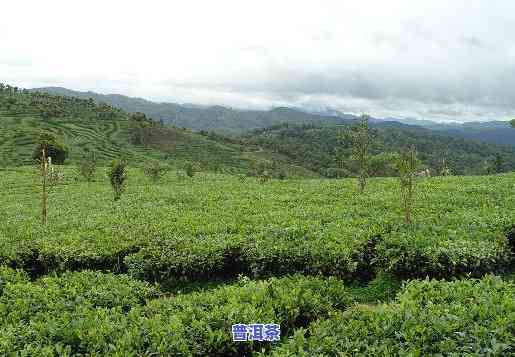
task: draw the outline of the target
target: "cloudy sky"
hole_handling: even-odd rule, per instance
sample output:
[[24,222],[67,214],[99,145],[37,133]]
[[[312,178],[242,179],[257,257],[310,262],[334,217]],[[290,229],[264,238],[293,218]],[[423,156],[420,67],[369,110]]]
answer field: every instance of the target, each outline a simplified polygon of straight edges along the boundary
[[24,87],[55,86],[142,97],[157,101],[204,104],[219,104],[242,108],[268,108],[281,105],[299,106],[312,109],[328,107],[351,113],[367,112],[378,117],[396,116],[440,120],[470,121],[513,118],[515,113],[515,0],[469,0],[309,1],[297,0],[253,1],[237,0],[199,1],[195,0],[171,1],[90,0],[86,1],[52,0],[2,1],[0,12],[0,81]]

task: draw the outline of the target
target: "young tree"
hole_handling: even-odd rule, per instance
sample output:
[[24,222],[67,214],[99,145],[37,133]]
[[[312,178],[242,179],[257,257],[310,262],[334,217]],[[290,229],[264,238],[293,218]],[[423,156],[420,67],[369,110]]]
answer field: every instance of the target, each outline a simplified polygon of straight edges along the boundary
[[398,170],[401,190],[401,198],[405,216],[405,222],[410,225],[412,221],[412,213],[414,197],[414,191],[416,171],[419,165],[419,162],[416,156],[416,151],[413,145],[408,149],[400,154],[396,161],[396,165]]
[[450,176],[452,173],[451,168],[450,170],[449,165],[448,167],[445,157],[444,159],[443,157],[442,162],[440,173],[441,176]]
[[187,176],[191,178],[194,176],[195,172],[195,168],[193,164],[194,163],[188,162],[185,165],[184,169]]
[[42,192],[42,210],[41,214],[42,220],[42,224],[46,226],[48,219],[48,193],[51,187],[55,186],[57,183],[63,179],[62,175],[52,166],[52,158],[49,156],[47,156],[47,150],[44,146],[41,151],[40,164],[40,169]]
[[495,157],[492,163],[492,172],[495,173],[499,173],[503,172],[504,162],[502,157],[498,152],[497,154],[496,152]]
[[360,192],[363,192],[365,188],[368,175],[369,148],[372,141],[372,134],[370,130],[368,122],[369,120],[369,115],[363,114],[360,119],[360,123],[353,127],[350,136],[352,144],[352,159],[358,163],[358,188]]
[[153,161],[144,168],[144,171],[147,176],[155,183],[159,182],[163,176],[169,170],[168,166],[163,165],[158,161]]
[[96,155],[94,151],[90,151],[85,153],[84,154],[82,160],[80,161],[78,169],[79,169],[79,173],[84,177],[87,182],[89,182],[93,181],[97,167],[97,162]]
[[127,162],[123,159],[121,160],[117,160],[112,162],[110,170],[108,172],[109,179],[114,193],[114,200],[116,201],[120,199],[122,194],[125,189],[127,176],[126,172]]
[[47,224],[48,200],[47,184],[48,172],[48,166],[49,164],[47,156],[46,149],[42,147],[41,154],[42,152],[40,161],[41,165],[42,189],[42,224],[45,225]]

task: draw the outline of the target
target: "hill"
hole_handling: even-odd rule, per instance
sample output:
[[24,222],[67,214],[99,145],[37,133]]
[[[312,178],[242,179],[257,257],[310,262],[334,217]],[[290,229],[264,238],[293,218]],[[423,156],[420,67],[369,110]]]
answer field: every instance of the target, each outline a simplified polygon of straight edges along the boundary
[[[0,166],[24,165],[32,163],[32,156],[38,136],[42,131],[54,134],[69,147],[70,155],[68,162],[73,164],[80,160],[85,150],[95,151],[100,162],[107,162],[115,158],[125,157],[137,165],[143,165],[151,159],[161,160],[175,167],[181,167],[190,161],[204,170],[227,171],[238,173],[246,173],[263,162],[273,162],[277,170],[286,172],[290,175],[309,176],[317,175],[301,167],[292,166],[280,155],[261,150],[249,150],[237,141],[218,136],[197,133],[190,130],[173,127],[164,127],[156,122],[145,119],[145,127],[140,127],[142,123],[132,120],[132,115],[122,110],[103,103],[72,97],[52,95],[45,93],[29,91],[3,85],[0,89]],[[139,139],[137,144],[134,139],[135,134]]]
[[[250,110],[236,110],[220,106],[203,106],[187,104],[165,103],[157,103],[139,98],[134,98],[116,94],[105,95],[92,92],[80,92],[58,87],[45,87],[34,90],[50,93],[87,99],[91,98],[100,103],[106,103],[129,112],[142,112],[153,118],[175,126],[199,130],[208,130],[228,134],[240,134],[247,131],[271,126],[284,123],[295,124],[338,124],[345,123],[356,118],[356,116],[332,110],[327,110],[319,112],[310,112],[289,108],[276,108],[268,111]],[[373,122],[380,123],[385,121],[398,123],[435,130],[441,134],[453,137],[458,137],[501,145],[515,146],[515,132],[506,130],[509,126],[508,122],[498,121],[458,123],[446,124],[427,120],[391,118],[372,119]]]
[[340,117],[335,117],[313,114],[290,108],[280,107],[268,111],[252,110],[237,110],[221,106],[207,106],[183,105],[172,103],[157,103],[139,98],[133,98],[116,94],[105,95],[92,92],[80,92],[58,87],[46,87],[33,89],[37,91],[86,99],[91,98],[100,103],[105,103],[122,109],[128,112],[142,112],[154,119],[179,127],[183,127],[198,130],[208,130],[228,134],[238,134],[246,131],[287,122],[292,124],[319,123],[324,122],[339,123],[356,117],[348,114]]
[[[497,171],[509,171],[515,169],[515,148],[484,143],[448,136],[431,130],[396,122],[387,122],[373,121],[371,125],[375,135],[374,144],[371,149],[371,174],[375,176],[391,176],[395,174],[389,153],[398,152],[410,145],[414,145],[423,164],[434,172],[439,172],[442,168],[444,158],[448,167],[456,174],[484,174],[491,171],[495,160],[499,160]],[[285,124],[258,130],[243,136],[244,141],[249,145],[255,145],[269,149],[288,157],[297,163],[326,176],[347,176],[355,174],[356,170],[350,157],[351,153],[350,141],[340,138],[349,128],[349,124],[318,126],[312,125],[294,126]]]
[[393,118],[391,119],[406,124],[419,126],[436,131],[441,134],[456,137],[461,137],[466,139],[486,142],[500,145],[515,146],[515,132],[511,130],[509,121],[494,121],[476,122],[454,123],[437,123],[432,121],[409,119],[406,120]]

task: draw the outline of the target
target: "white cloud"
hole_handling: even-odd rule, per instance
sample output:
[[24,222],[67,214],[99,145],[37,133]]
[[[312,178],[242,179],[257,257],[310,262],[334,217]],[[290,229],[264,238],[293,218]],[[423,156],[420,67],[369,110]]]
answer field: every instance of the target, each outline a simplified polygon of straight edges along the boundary
[[423,118],[465,120],[505,119],[515,112],[515,37],[510,35],[515,17],[515,2],[506,0],[408,1],[240,1],[151,1],[110,1],[18,0],[2,4],[0,12],[0,80],[25,87],[56,85],[74,89],[112,92],[149,98],[153,100],[266,108],[275,105],[329,106],[355,112],[367,111],[378,116],[403,115]]

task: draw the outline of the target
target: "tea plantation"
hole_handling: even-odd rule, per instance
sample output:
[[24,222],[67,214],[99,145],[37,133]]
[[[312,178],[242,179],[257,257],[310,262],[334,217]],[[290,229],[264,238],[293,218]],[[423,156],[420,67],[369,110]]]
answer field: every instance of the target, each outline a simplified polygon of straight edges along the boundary
[[[422,178],[417,181],[413,224],[404,224],[397,178],[371,178],[364,194],[357,194],[354,180],[293,179],[262,182],[255,178],[199,172],[192,178],[170,171],[160,182],[154,183],[137,167],[129,169],[126,193],[116,202],[103,169],[99,170],[93,182],[83,182],[72,165],[63,168],[65,180],[50,190],[48,225],[40,225],[41,196],[35,166],[0,169],[0,355],[179,355],[220,356],[265,355],[406,355],[515,355],[515,285],[513,276],[515,241],[515,173],[491,176]],[[281,342],[233,342],[231,324],[276,323],[281,325]]]

